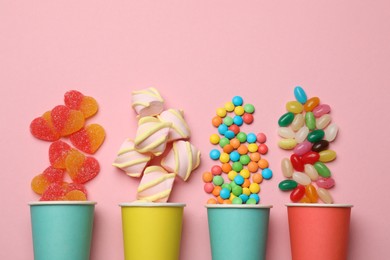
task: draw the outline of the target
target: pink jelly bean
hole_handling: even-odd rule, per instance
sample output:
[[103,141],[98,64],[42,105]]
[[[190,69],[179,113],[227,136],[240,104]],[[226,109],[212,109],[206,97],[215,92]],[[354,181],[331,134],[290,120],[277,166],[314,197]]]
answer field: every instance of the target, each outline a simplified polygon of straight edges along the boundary
[[328,114],[329,113],[331,109],[329,105],[325,104],[321,104],[319,105],[315,108],[312,110],[314,111],[312,111],[315,117],[318,118],[325,114]]
[[321,188],[328,189],[332,188],[335,184],[335,180],[331,177],[327,178],[320,177],[316,182],[317,186]]
[[295,155],[301,156],[306,153],[310,151],[312,147],[313,144],[310,142],[306,140],[304,142],[297,144],[293,151]]

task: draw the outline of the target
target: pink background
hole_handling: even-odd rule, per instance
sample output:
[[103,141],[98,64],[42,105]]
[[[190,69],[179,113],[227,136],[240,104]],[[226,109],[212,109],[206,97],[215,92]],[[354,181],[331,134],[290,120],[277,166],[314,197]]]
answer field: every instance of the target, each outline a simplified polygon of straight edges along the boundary
[[277,119],[285,110],[285,103],[293,98],[293,86],[302,85],[309,96],[318,96],[333,107],[332,118],[341,128],[337,141],[331,146],[338,152],[338,159],[330,165],[337,183],[332,193],[337,203],[353,203],[349,260],[388,259],[390,238],[389,221],[389,130],[390,6],[388,1],[115,1],[4,1],[0,1],[0,46],[1,172],[0,259],[32,259],[32,242],[28,202],[38,198],[30,189],[30,179],[48,166],[48,143],[33,138],[29,132],[29,121],[62,102],[66,90],[76,89],[96,98],[100,106],[99,113],[88,121],[102,124],[107,132],[105,143],[95,155],[102,167],[100,175],[87,185],[91,200],[98,201],[91,260],[123,259],[123,251],[119,203],[134,200],[138,181],[127,177],[111,165],[119,146],[125,138],[134,136],[136,124],[135,113],[130,107],[130,91],[153,86],[159,89],[166,101],[166,106],[184,109],[186,118],[193,132],[192,141],[203,153],[201,167],[193,173],[188,183],[177,181],[170,201],[186,203],[181,259],[188,260],[211,259],[208,241],[207,219],[204,204],[208,197],[203,191],[201,174],[213,164],[207,155],[212,146],[207,139],[215,130],[209,122],[215,110],[235,95],[242,95],[246,102],[256,105],[255,122],[250,128],[254,132],[265,132],[268,136],[269,153],[267,157],[274,172],[274,179],[262,184],[262,203],[275,205],[271,212],[267,260],[291,259],[285,203],[289,202],[288,195],[278,190],[277,185],[283,179],[279,165],[280,159],[290,154],[277,148]]

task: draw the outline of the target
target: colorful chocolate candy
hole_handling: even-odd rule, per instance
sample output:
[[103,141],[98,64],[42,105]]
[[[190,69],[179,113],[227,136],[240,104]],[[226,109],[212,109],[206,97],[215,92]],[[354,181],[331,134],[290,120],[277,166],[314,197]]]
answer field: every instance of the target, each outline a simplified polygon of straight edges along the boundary
[[278,133],[281,138],[278,143],[280,148],[293,151],[289,158],[282,159],[281,164],[282,173],[287,179],[279,182],[279,189],[283,191],[291,191],[290,198],[292,202],[311,203],[317,203],[319,198],[323,203],[333,203],[333,199],[328,189],[332,188],[335,184],[332,174],[327,164],[335,159],[337,155],[335,151],[329,149],[330,142],[334,141],[338,132],[338,126],[332,122],[330,114],[331,109],[329,105],[321,103],[319,97],[313,97],[308,99],[304,90],[299,86],[294,89],[294,93],[296,100],[287,102],[286,107],[287,112],[280,117],[278,121],[279,126]]
[[[210,158],[215,161],[219,161],[221,165],[215,164],[210,171],[204,172],[202,178],[204,182],[204,191],[212,195],[216,198],[210,198],[206,203],[221,204],[258,204],[261,197],[257,194],[261,191],[260,184],[264,180],[272,178],[273,173],[269,166],[268,161],[263,157],[268,151],[268,147],[265,143],[266,139],[265,133],[245,133],[239,128],[244,124],[251,124],[254,119],[253,114],[256,108],[251,104],[244,104],[244,99],[240,96],[234,96],[231,101],[225,103],[224,107],[221,107],[216,110],[216,116],[212,118],[212,125],[217,128],[217,133],[213,133],[210,137],[210,142],[217,147],[212,149],[209,154]],[[287,118],[282,120],[283,124],[291,119]]]

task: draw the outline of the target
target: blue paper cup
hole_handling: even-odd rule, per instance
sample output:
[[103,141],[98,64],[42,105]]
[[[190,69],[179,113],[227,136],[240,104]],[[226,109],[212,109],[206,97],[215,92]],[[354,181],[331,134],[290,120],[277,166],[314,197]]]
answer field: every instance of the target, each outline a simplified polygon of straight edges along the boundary
[[235,260],[239,259],[252,260],[265,260],[270,210],[273,206],[267,205],[246,205],[224,204],[206,204],[208,219],[210,241],[213,260]]
[[34,260],[89,260],[92,234],[95,202],[87,201],[47,201],[43,202],[29,202],[30,208],[33,240],[34,256]]

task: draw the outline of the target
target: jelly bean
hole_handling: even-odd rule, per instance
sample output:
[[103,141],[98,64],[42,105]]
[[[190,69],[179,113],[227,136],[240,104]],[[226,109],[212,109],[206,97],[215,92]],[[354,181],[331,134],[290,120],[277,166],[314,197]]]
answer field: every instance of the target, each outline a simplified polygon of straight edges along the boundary
[[220,138],[219,144],[221,148],[223,148],[228,144],[232,142],[228,139],[229,138],[224,137]]
[[319,159],[320,162],[328,162],[333,161],[336,157],[337,155],[335,151],[331,150],[324,150],[320,152],[319,155],[320,156]]
[[309,176],[312,181],[316,181],[319,177],[317,170],[315,169],[313,165],[309,164],[305,164],[304,168],[304,172]]
[[229,139],[231,139],[235,137],[235,135],[233,131],[227,130],[224,134],[225,137]]
[[225,108],[218,108],[216,111],[216,113],[219,117],[224,118],[226,116],[227,112]]
[[243,98],[240,96],[234,96],[232,99],[232,103],[236,106],[241,106],[243,103]]
[[291,201],[296,202],[300,201],[303,197],[305,194],[305,187],[303,185],[299,185],[291,192],[290,197]]
[[239,116],[242,116],[245,112],[244,108],[241,106],[236,106],[234,110],[234,113]]
[[316,124],[316,128],[319,129],[324,129],[328,126],[331,121],[331,116],[328,114],[326,114],[322,116],[318,118],[317,117]]
[[284,180],[280,182],[278,186],[280,190],[285,191],[291,190],[295,189],[298,185],[298,183],[296,181],[292,180]]
[[295,137],[295,133],[294,132],[291,128],[287,127],[279,127],[278,132],[279,136],[283,137],[284,138],[293,138]]
[[318,118],[326,114],[330,113],[331,109],[329,105],[325,104],[321,104],[319,105],[312,110],[314,111],[312,111],[315,117]]
[[202,176],[203,181],[207,183],[208,183],[212,182],[213,178],[213,174],[210,172],[204,172]]
[[218,160],[220,156],[220,151],[216,149],[212,149],[214,150],[211,150],[209,155],[212,160]]
[[232,200],[232,204],[243,204],[243,202],[241,198],[240,197],[236,197]]
[[327,178],[331,176],[331,173],[329,169],[324,163],[320,162],[316,162],[314,165],[314,167],[317,171],[320,176]]
[[299,158],[301,157],[295,154],[293,154],[290,156],[290,160],[293,167],[296,171],[303,172],[304,170],[304,164],[301,158]]
[[294,88],[294,95],[297,101],[301,103],[301,104],[305,104],[307,101],[307,96],[305,92],[302,87],[298,86]]
[[254,119],[253,115],[249,113],[244,113],[242,116],[243,121],[245,124],[249,124],[253,123]]
[[234,124],[238,126],[241,126],[243,123],[243,118],[240,116],[236,116],[238,115],[234,116],[233,121]]
[[214,165],[211,169],[211,173],[214,175],[221,175],[222,173],[222,168],[218,165]]
[[249,199],[254,199],[257,205],[260,201],[260,196],[257,194],[251,194],[249,197]]
[[265,143],[267,138],[266,139],[266,135],[263,133],[259,133],[255,136],[257,137],[257,141],[260,143]]
[[248,143],[255,143],[257,139],[256,135],[253,133],[249,133],[248,132],[247,137],[246,139]]
[[216,116],[212,118],[212,125],[215,127],[217,127],[222,124],[222,118],[218,116]]
[[267,180],[268,180],[272,178],[273,174],[272,170],[268,168],[264,168],[266,169],[263,169],[261,175],[262,173],[262,177]]
[[246,165],[250,162],[250,158],[249,155],[243,155],[240,157],[240,161],[242,165]]
[[331,177],[327,178],[321,178],[323,177],[319,178],[316,182],[317,186],[321,188],[328,189],[333,188],[335,184],[335,180]]
[[237,136],[237,139],[242,143],[246,142],[247,138],[247,136],[244,132],[240,132]]
[[218,130],[219,134],[224,135],[227,130],[228,132],[228,126],[224,125],[226,124],[222,124],[218,126]]
[[225,107],[226,111],[231,112],[234,110],[235,106],[233,103],[234,102],[226,102],[224,106],[224,109]]
[[306,140],[307,136],[308,135],[310,131],[308,127],[304,126],[298,130],[295,135],[295,140],[299,143],[301,143]]
[[306,112],[310,112],[311,111],[316,107],[319,105],[320,101],[321,100],[317,97],[313,97],[309,99],[308,99],[306,103],[304,105],[304,109]]
[[329,145],[329,142],[326,140],[321,140],[319,141],[314,143],[312,147],[312,151],[319,152],[320,152],[327,149]]
[[304,185],[309,185],[311,182],[311,180],[309,176],[302,172],[294,172],[292,177],[294,181],[295,181],[299,184]]
[[292,121],[291,125],[291,129],[296,132],[297,131],[302,127],[304,126],[305,120],[303,114],[296,114],[293,121]]
[[314,130],[316,126],[316,120],[312,112],[307,112],[305,115],[305,121],[306,125],[309,129],[310,130]]
[[281,162],[281,167],[283,175],[287,178],[291,178],[293,173],[293,167],[291,163],[290,159],[286,158],[283,158]]
[[288,112],[284,114],[279,118],[278,122],[279,126],[284,127],[289,126],[292,122],[294,118],[294,113],[290,112]]
[[283,149],[287,150],[291,150],[292,149],[297,145],[297,141],[294,139],[282,139],[278,141],[278,146]]
[[302,156],[302,162],[305,164],[312,164],[312,165],[318,161],[320,157],[320,154],[316,152],[310,151],[308,152],[303,155]]
[[218,134],[212,134],[209,139],[212,144],[218,144],[220,140],[220,138]]
[[222,176],[218,175],[217,175],[213,177],[213,184],[217,186],[221,186],[224,182],[224,180]]
[[314,185],[310,184],[305,187],[305,195],[309,200],[312,203],[316,203],[318,200],[318,194],[316,189]]
[[286,103],[286,110],[295,114],[298,114],[302,112],[303,110],[303,106],[300,102],[296,101],[290,101]]
[[240,157],[240,154],[236,151],[234,151],[230,153],[230,160],[234,162],[235,162],[239,161]]
[[305,194],[299,202],[300,203],[311,203],[310,199],[309,199]]
[[324,136],[324,131],[322,129],[318,129],[313,131],[308,134],[307,139],[309,142],[314,143],[320,141]]
[[333,123],[329,125],[325,130],[325,141],[326,139],[329,143],[330,142],[334,141],[337,136],[338,132],[338,128],[339,129],[337,125]]
[[227,126],[231,126],[233,123],[233,118],[229,116],[227,116],[223,119],[223,123]]
[[234,132],[235,136],[236,135],[240,132],[240,127],[234,124],[230,126],[229,125],[228,130],[229,130],[233,132]]
[[228,199],[230,196],[230,191],[228,189],[224,188],[222,188],[220,192],[220,195],[222,199]]
[[204,186],[204,191],[207,193],[212,193],[214,189],[214,185],[213,184],[209,182],[210,183],[205,183]]
[[245,104],[244,107],[245,112],[250,114],[254,113],[255,109],[254,105],[250,104]]
[[258,166],[262,169],[268,168],[269,164],[267,160],[265,159],[260,159],[258,162]]
[[293,151],[296,155],[300,156],[310,151],[312,147],[312,143],[310,143],[310,142],[306,140],[307,141],[305,141],[301,143],[297,144]]
[[333,199],[331,195],[328,190],[322,188],[318,188],[317,190],[318,196],[323,202],[327,204],[331,204],[333,203]]
[[[260,144],[258,147],[258,152],[263,155],[267,153],[268,151],[268,147],[267,145],[263,143],[264,144]],[[288,140],[287,138],[286,140]],[[294,140],[293,138],[292,140]]]

